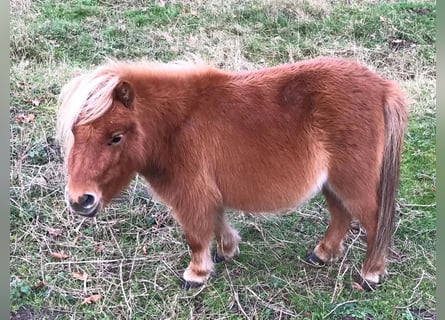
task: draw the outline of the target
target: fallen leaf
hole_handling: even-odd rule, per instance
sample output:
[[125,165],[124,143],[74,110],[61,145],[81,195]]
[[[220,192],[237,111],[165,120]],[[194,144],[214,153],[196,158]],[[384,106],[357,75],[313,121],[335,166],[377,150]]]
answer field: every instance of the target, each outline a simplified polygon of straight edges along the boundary
[[57,259],[65,259],[69,257],[63,250],[59,252],[53,252],[52,251],[51,256]]
[[94,249],[95,253],[99,254],[103,252],[104,250],[104,246],[101,244],[96,244],[95,246],[94,244]]
[[82,303],[83,304],[89,304],[94,303],[101,299],[102,298],[100,294],[96,294],[98,295],[92,295],[89,297],[84,299]]
[[142,250],[144,255],[147,254],[147,249],[145,245],[142,247]]
[[88,279],[88,274],[84,273],[82,274],[75,272],[74,272],[71,274],[73,278],[78,280],[85,281],[91,281],[91,279]]
[[35,115],[33,114],[27,114],[21,113],[16,115],[15,120],[18,124],[24,123],[28,123],[33,121],[35,119]]
[[62,230],[57,228],[48,228],[48,233],[52,236],[57,237],[61,235],[62,234]]
[[34,290],[39,290],[43,289],[46,285],[43,280],[41,280],[41,279],[37,281],[33,287]]
[[79,238],[77,235],[72,242],[73,247],[75,245],[76,245],[77,242]]
[[358,290],[359,291],[364,291],[364,289],[359,283],[355,282],[353,282],[352,285],[352,287]]
[[54,45],[55,43],[56,45],[56,40],[51,40],[53,39],[47,41],[49,42],[49,43]]

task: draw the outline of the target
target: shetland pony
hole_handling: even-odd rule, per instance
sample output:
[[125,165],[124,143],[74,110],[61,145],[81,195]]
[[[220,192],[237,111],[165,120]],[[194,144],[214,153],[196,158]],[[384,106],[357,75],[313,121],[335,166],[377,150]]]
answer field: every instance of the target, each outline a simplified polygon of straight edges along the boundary
[[324,237],[307,257],[308,262],[321,264],[333,261],[342,254],[342,241],[348,231],[352,218],[358,220],[367,232],[367,252],[361,271],[361,285],[368,290],[374,289],[386,271],[386,254],[392,239],[401,152],[407,117],[407,109],[404,96],[396,85],[353,61],[331,58],[320,58],[249,72],[227,72],[202,64],[181,65],[139,62],[109,62],[81,76],[75,78],[64,87],[59,98],[58,137],[64,147],[68,179],[65,194],[68,208],[90,218],[98,213],[115,195],[128,185],[136,173],[143,176],[157,195],[173,210],[175,219],[183,229],[191,254],[191,260],[183,275],[185,288],[201,285],[208,279],[213,267],[210,245],[214,235],[217,245],[214,262],[232,258],[239,253],[238,244],[241,238],[225,218],[224,207],[255,212],[270,212],[300,205],[321,191],[325,198],[330,215],[330,222]]

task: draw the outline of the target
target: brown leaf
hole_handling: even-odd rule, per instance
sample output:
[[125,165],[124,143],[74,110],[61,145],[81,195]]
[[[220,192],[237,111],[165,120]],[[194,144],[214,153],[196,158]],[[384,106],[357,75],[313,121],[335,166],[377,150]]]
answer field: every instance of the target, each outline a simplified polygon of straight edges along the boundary
[[94,303],[101,299],[103,297],[99,294],[95,295],[91,295],[90,297],[84,299],[82,303],[83,304],[89,304]]
[[33,121],[35,119],[35,115],[33,114],[27,114],[21,113],[16,115],[15,120],[18,124],[24,123],[28,123]]
[[73,247],[75,245],[76,245],[77,242],[79,238],[77,235],[72,242]]
[[359,283],[355,282],[353,282],[352,285],[352,287],[358,290],[359,291],[364,291],[364,289]]
[[71,274],[73,278],[78,280],[85,281],[91,281],[91,279],[88,279],[88,274],[85,273],[85,272],[82,274],[75,272],[74,272]]
[[143,254],[146,255],[147,253],[147,249],[145,245],[142,247]]
[[41,279],[37,281],[33,287],[34,290],[39,290],[43,289],[46,285],[43,280],[41,280]]
[[51,256],[57,259],[65,259],[69,257],[63,250],[59,252],[53,252],[52,251]]
[[95,244],[94,247],[94,252],[98,254],[102,253],[104,251],[104,247],[103,245],[99,243],[100,244]]
[[57,228],[48,228],[48,233],[52,236],[57,237],[61,235],[62,234],[62,230]]

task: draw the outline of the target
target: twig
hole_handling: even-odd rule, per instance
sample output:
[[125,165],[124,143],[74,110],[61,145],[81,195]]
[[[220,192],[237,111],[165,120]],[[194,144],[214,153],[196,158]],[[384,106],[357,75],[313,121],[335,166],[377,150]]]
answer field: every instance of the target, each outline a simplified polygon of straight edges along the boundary
[[269,308],[273,309],[274,311],[281,312],[288,315],[293,316],[297,315],[296,314],[289,310],[283,308],[279,308],[261,299],[254,291],[247,287],[246,288],[247,290],[253,294],[255,298],[261,302],[266,306]]
[[246,318],[249,319],[249,317],[246,313],[245,311],[241,305],[239,301],[239,297],[238,293],[233,287],[233,285],[227,265],[225,265],[226,272],[228,276],[228,279],[230,284],[230,288],[234,296],[234,299],[238,306],[238,307]]
[[45,266],[50,265],[78,264],[93,263],[91,264],[98,263],[106,263],[121,262],[121,263],[125,261],[151,261],[152,259],[144,257],[145,258],[123,258],[119,259],[101,260],[96,260],[98,259],[93,260],[89,260],[71,261],[67,261],[49,262],[45,263]]
[[122,265],[122,261],[120,264],[120,285],[122,290],[123,296],[128,308],[129,312],[129,318],[131,318],[132,312],[132,308],[130,306],[127,296],[125,292],[125,290],[123,282],[124,282],[123,280]]
[[79,225],[76,227],[75,232],[78,233],[81,227],[87,218],[83,218]]
[[350,250],[354,244],[359,238],[362,232],[361,233],[361,229],[359,229],[359,231],[357,235],[352,241],[350,245],[348,246],[346,251],[340,264],[339,269],[337,274],[337,278],[335,284],[334,290],[332,295],[330,303],[333,303],[335,298],[336,293],[338,286],[338,279],[343,266],[347,256]]
[[178,297],[180,298],[178,299],[188,299],[193,298],[197,296],[203,291],[206,286],[205,284],[201,286],[200,286],[198,291],[193,294],[189,296]]
[[[412,292],[411,296],[408,300],[408,301],[412,300],[417,289],[420,285],[424,278],[425,274],[425,273],[422,269],[422,274],[419,280],[415,286],[412,290]],[[418,300],[409,304],[405,306],[396,306],[397,309],[404,309],[408,308],[419,301],[421,299],[419,298]]]
[[359,300],[348,300],[350,301],[346,301],[338,304],[328,313],[324,316],[323,315],[323,319],[325,319],[330,315],[337,309],[342,306],[346,304],[353,303],[357,302]]
[[423,204],[404,204],[400,206],[405,207],[436,207],[436,204],[429,204],[431,205]]

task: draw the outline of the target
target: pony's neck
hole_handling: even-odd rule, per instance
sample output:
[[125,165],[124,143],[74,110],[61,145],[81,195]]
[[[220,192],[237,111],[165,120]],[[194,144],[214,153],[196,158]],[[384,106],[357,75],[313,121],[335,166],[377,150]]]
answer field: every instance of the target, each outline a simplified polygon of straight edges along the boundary
[[203,94],[219,83],[227,75],[215,69],[207,68],[202,68],[194,71],[188,70],[179,72],[167,71],[160,73],[141,73],[140,77],[132,80],[135,90],[135,110],[137,114],[137,118],[144,132],[147,152],[147,167],[143,170],[150,172],[150,176],[156,176],[163,170],[163,166],[167,166],[173,155],[176,139],[196,107],[200,107],[199,101]]
[[207,90],[212,83],[212,78],[217,71],[212,69],[204,69],[196,71],[187,71],[179,72],[167,71],[156,73],[141,73],[140,78],[134,81],[136,97],[136,111],[138,114],[138,119],[142,122],[146,129],[150,128],[154,129],[159,128],[160,132],[151,134],[156,134],[156,138],[161,138],[171,131],[180,127],[182,123],[186,120],[195,107],[197,107],[196,103],[203,91]]

